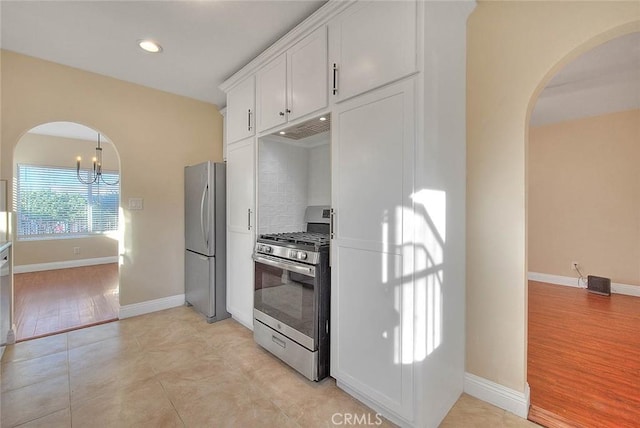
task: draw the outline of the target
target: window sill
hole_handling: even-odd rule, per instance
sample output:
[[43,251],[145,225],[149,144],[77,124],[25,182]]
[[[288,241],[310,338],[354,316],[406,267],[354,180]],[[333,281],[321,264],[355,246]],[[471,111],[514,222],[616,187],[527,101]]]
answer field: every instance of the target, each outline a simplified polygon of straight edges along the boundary
[[19,242],[48,241],[55,240],[84,239],[89,238],[102,238],[102,237],[114,239],[114,232],[110,232],[108,233],[80,234],[76,235],[61,235],[57,236],[53,235],[41,236],[19,237],[18,236],[16,240]]

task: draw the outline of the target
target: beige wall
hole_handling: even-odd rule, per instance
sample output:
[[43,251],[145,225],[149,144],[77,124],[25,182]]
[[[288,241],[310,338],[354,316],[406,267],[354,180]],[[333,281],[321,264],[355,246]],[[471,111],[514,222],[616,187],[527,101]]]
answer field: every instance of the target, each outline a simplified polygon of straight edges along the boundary
[[[14,262],[15,266],[34,264],[57,262],[96,258],[111,257],[118,255],[118,242],[115,236],[94,235],[80,238],[68,239],[14,240]],[[77,156],[81,156],[86,167],[90,166],[91,159],[95,154],[96,141],[89,141],[28,133],[23,136],[15,147],[13,159],[13,177],[17,176],[15,166],[20,163],[36,165],[75,167],[75,160]],[[103,149],[103,170],[108,171],[119,171],[119,163],[117,154],[112,144],[102,140],[101,145]],[[80,247],[80,254],[74,254],[74,247]],[[10,197],[9,208],[13,209]]]
[[505,2],[481,1],[468,20],[467,91],[467,273],[466,368],[468,372],[522,392],[526,389],[526,277],[527,267],[526,171],[525,167],[529,116],[538,94],[558,69],[583,52],[617,35],[640,30],[640,8],[637,2],[544,2]]
[[[2,133],[1,178],[11,178],[14,147],[26,131],[39,124],[55,121],[76,122],[92,128],[108,136],[119,152],[121,163],[121,195],[125,226],[120,271],[120,304],[125,305],[184,293],[183,269],[184,265],[183,166],[210,159],[220,161],[222,157],[222,117],[214,105],[179,96],[2,50]],[[144,197],[144,211],[130,211],[126,207],[130,197]]]
[[616,283],[640,285],[640,109],[569,121],[530,129],[529,139],[528,174],[529,179],[528,198],[528,271],[565,276],[578,277],[570,267],[572,261],[578,261],[583,273],[609,277]]

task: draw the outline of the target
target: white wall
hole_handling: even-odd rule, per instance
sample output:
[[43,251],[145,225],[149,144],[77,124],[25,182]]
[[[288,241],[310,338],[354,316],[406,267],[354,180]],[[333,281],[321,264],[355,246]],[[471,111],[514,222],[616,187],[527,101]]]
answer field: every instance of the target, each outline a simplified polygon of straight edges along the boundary
[[262,140],[260,144],[258,166],[258,189],[259,233],[288,232],[299,231],[304,229],[303,219],[307,201],[307,193],[308,149],[268,140]]
[[265,137],[260,140],[258,166],[258,210],[259,234],[303,231],[306,227],[304,217],[306,207],[310,205],[330,205],[331,196],[330,189],[331,185],[330,178],[331,171],[329,137],[328,132],[325,141],[310,148],[304,147],[304,140],[299,140],[296,145],[274,138]]
[[331,205],[331,164],[329,138],[327,134],[327,144],[314,147],[309,149],[309,153],[308,186],[307,190],[308,198],[308,205]]

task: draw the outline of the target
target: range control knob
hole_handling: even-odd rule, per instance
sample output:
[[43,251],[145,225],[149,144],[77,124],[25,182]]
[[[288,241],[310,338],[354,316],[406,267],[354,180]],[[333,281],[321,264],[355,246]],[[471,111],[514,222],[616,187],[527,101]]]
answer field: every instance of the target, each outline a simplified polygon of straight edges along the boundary
[[297,256],[299,260],[306,260],[307,258],[307,254],[308,253],[300,251],[302,252],[298,252],[298,254]]
[[296,258],[298,254],[295,250],[291,250],[289,253],[289,257],[292,258]]
[[266,253],[270,253],[272,252],[272,248],[269,246],[265,246],[267,245],[263,246],[262,250]]

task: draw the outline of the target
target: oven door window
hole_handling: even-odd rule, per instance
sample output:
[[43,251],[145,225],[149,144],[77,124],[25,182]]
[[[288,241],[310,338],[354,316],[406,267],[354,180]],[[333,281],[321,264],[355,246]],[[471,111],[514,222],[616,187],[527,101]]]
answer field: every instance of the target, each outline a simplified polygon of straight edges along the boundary
[[255,289],[254,304],[256,309],[291,327],[309,337],[314,338],[315,300],[314,291],[316,278],[281,268],[255,262]]

